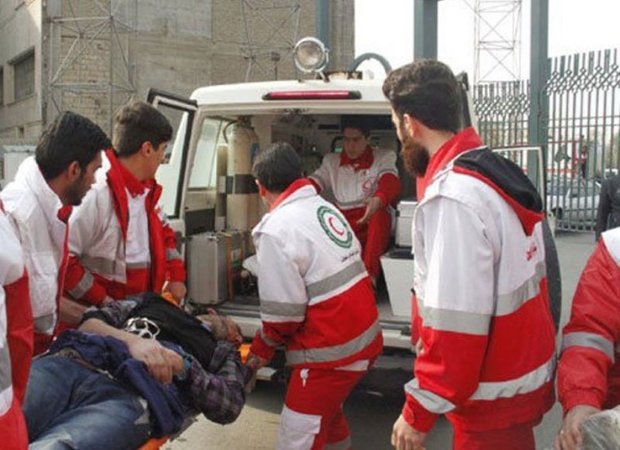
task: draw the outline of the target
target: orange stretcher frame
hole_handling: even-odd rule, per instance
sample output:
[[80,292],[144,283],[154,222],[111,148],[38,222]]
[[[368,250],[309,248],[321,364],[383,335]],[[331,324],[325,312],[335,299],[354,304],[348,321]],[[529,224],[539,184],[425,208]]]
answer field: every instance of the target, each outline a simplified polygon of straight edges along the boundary
[[166,437],[161,437],[163,438],[152,438],[150,439],[144,444],[138,449],[140,450],[159,450],[161,446],[165,444],[168,440],[170,438]]

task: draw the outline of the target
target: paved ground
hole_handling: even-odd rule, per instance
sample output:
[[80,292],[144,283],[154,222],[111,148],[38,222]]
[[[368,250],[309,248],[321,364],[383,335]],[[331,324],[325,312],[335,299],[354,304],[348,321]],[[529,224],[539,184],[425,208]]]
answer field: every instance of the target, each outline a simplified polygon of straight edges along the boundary
[[[285,387],[270,383],[263,383],[251,394],[240,418],[232,425],[220,426],[201,419],[172,443],[165,447],[169,450],[254,450],[273,449]],[[345,411],[351,426],[354,448],[358,450],[375,450],[390,449],[389,438],[393,422],[398,415],[403,402],[402,385],[410,376],[402,370],[374,371],[365,381],[363,387],[354,392],[345,406]],[[589,234],[559,234],[556,238],[561,263],[563,287],[563,305],[561,325],[567,322],[573,294],[578,278],[594,246],[593,235]],[[536,429],[536,441],[538,450],[550,448],[555,433],[559,426],[561,413],[557,404]],[[451,448],[452,431],[445,420],[440,420],[428,438],[426,448],[430,450],[443,450]]]

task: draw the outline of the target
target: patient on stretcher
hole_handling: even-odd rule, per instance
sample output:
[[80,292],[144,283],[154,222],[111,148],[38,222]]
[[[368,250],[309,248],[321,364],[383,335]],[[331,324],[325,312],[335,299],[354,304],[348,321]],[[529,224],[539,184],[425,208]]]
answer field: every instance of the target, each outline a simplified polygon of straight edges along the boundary
[[51,347],[49,352],[33,362],[24,408],[29,434],[31,449],[135,449],[150,438],[170,435],[179,431],[185,419],[199,411],[214,422],[224,424],[233,422],[239,415],[245,402],[244,381],[248,374],[239,357],[238,348],[242,340],[238,327],[231,319],[212,313],[194,317],[155,294],[145,294],[99,309],[93,308],[87,311],[79,329],[63,332]]

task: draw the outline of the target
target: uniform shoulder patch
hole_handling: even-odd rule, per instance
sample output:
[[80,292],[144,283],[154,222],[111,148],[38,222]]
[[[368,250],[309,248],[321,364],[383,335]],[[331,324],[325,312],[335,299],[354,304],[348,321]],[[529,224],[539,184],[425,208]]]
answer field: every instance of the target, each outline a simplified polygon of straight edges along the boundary
[[353,235],[348,224],[336,210],[324,205],[317,208],[317,218],[322,228],[330,239],[336,244],[341,247],[347,249],[352,247]]

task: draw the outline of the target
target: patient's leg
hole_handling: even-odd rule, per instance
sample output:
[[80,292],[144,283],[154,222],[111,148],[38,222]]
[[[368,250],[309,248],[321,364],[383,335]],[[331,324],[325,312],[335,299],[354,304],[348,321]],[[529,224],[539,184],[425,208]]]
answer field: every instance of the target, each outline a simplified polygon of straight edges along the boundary
[[150,429],[146,402],[136,395],[105,375],[91,370],[68,358],[51,356],[36,360],[32,368],[24,408],[31,443],[30,449],[124,449],[132,449],[141,445],[148,437]]

